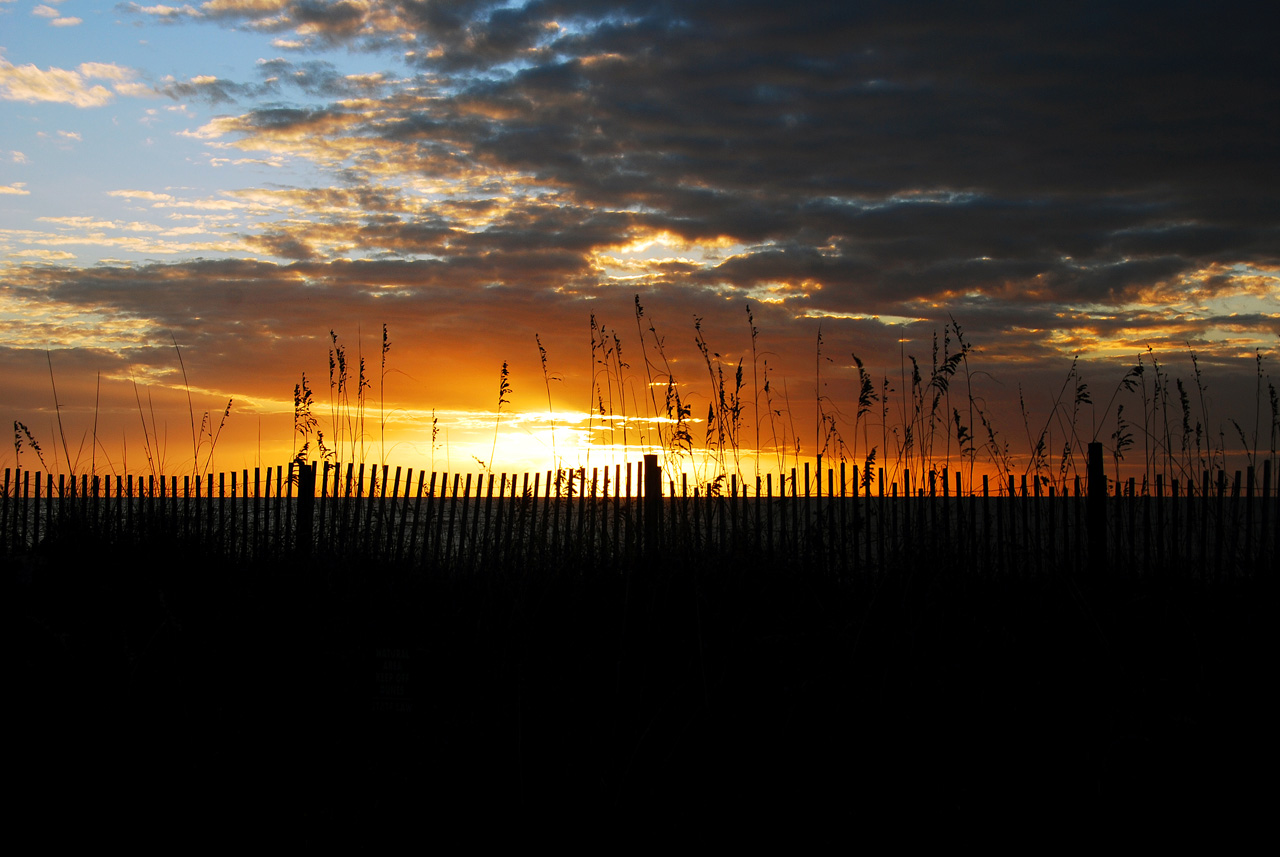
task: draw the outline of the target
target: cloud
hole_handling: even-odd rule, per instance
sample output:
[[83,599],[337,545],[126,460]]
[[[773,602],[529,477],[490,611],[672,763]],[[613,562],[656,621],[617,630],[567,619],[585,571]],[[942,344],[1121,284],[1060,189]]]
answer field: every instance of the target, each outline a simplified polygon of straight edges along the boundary
[[25,189],[26,182],[17,182],[9,185],[0,185],[0,195],[8,194],[9,195],[28,195],[31,193]]
[[110,102],[114,97],[112,92],[100,84],[90,84],[90,80],[103,79],[115,82],[118,89],[137,74],[134,70],[109,63],[83,63],[75,71],[53,67],[43,71],[32,64],[17,66],[0,57],[0,99],[32,103],[41,102],[67,103],[77,107],[97,107]]
[[154,88],[150,85],[136,82],[122,82],[114,85],[115,91],[120,95],[128,97],[143,98],[154,97],[158,94]]
[[278,94],[284,86],[295,87],[307,94],[333,98],[350,99],[374,96],[387,90],[396,81],[386,73],[342,74],[329,62],[317,61],[296,64],[282,58],[260,59],[256,68],[263,79],[255,83],[236,82],[207,75],[199,75],[184,81],[166,79],[157,91],[174,99],[197,99],[212,104],[230,103],[255,99]]
[[195,19],[201,17],[201,13],[189,4],[180,7],[161,4],[144,6],[132,2],[121,4],[120,8],[138,14],[150,16],[164,21],[173,22],[185,19]]
[[136,72],[132,69],[112,63],[86,62],[79,65],[77,69],[80,74],[86,77],[104,79],[119,82],[123,82],[131,80],[136,76]]
[[18,247],[47,249],[55,247],[108,250],[152,257],[159,256],[173,257],[194,253],[245,254],[249,249],[245,243],[230,236],[226,223],[204,221],[195,226],[164,225],[142,221],[119,221],[80,217],[39,217],[35,222],[52,228],[17,230],[0,229],[0,250],[11,250]]
[[28,250],[19,251],[7,254],[10,258],[25,259],[37,259],[47,262],[63,262],[75,259],[75,254],[65,251],[58,251],[43,249],[32,249]]
[[175,100],[192,99],[204,101],[210,104],[228,103],[260,96],[275,88],[268,85],[240,84],[207,75],[200,75],[185,81],[168,80],[161,85],[157,91]]
[[168,202],[175,199],[172,195],[150,191],[138,190],[115,190],[107,192],[107,196],[156,202]]
[[36,6],[32,9],[32,15],[50,19],[49,24],[55,27],[62,27],[75,26],[81,24],[83,19],[76,17],[70,17],[62,16],[58,10],[46,5],[41,4]]
[[208,0],[200,6],[202,13],[210,16],[243,17],[249,18],[276,15],[285,10],[291,4],[285,0]]

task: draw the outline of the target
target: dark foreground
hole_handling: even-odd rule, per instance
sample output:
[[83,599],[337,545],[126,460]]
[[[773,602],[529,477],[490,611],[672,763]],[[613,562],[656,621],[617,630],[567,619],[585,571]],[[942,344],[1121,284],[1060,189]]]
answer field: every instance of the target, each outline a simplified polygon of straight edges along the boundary
[[996,826],[1017,815],[1146,817],[1150,812],[1252,816],[1264,797],[1255,787],[1272,673],[1271,583],[1253,579],[1204,581],[1180,568],[1161,578],[1075,581],[1050,573],[1035,579],[955,579],[933,563],[855,582],[753,568],[749,557],[725,557],[697,568],[602,570],[505,569],[453,579],[321,559],[286,567],[236,568],[202,562],[197,551],[174,563],[182,545],[102,545],[75,541],[5,565],[8,705],[20,714],[9,730],[13,775],[34,799],[75,794],[95,801],[254,802],[306,807],[362,801],[445,817],[527,810],[558,816],[704,817],[721,812],[933,817],[946,812]]

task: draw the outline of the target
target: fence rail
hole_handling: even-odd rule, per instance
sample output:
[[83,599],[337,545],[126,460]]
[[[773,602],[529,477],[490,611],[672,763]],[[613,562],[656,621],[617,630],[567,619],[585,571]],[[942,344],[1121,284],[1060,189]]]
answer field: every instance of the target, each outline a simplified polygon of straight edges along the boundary
[[527,565],[619,567],[628,561],[688,560],[739,555],[757,562],[844,574],[890,569],[921,558],[943,559],[961,572],[987,574],[1123,568],[1147,575],[1169,570],[1225,576],[1271,568],[1280,553],[1280,508],[1269,460],[1259,481],[1251,467],[1245,474],[1203,473],[1198,485],[1175,480],[1139,486],[1131,479],[1108,490],[1099,452],[1089,478],[1066,493],[1028,481],[963,486],[960,474],[945,470],[886,484],[883,469],[870,481],[846,465],[764,476],[748,487],[733,477],[706,487],[661,473],[655,456],[613,467],[512,474],[440,472],[350,464],[270,467],[193,477],[60,476],[5,469],[0,497],[0,555],[19,556],[68,531],[107,542],[164,538],[198,542],[204,551],[247,563],[314,554],[360,557],[399,564],[473,569]]

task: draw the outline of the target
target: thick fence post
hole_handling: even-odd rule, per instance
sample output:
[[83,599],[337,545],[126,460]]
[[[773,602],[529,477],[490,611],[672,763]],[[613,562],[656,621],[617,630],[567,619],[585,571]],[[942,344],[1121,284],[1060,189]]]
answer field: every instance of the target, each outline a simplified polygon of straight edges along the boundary
[[658,458],[656,454],[645,454],[643,458],[644,466],[644,493],[643,508],[645,539],[644,548],[645,556],[650,559],[658,555],[660,546],[662,505],[662,472],[658,465]]
[[1088,488],[1086,512],[1088,536],[1089,566],[1096,572],[1103,570],[1107,562],[1107,526],[1106,511],[1107,483],[1104,469],[1103,448],[1101,442],[1091,442],[1088,446]]

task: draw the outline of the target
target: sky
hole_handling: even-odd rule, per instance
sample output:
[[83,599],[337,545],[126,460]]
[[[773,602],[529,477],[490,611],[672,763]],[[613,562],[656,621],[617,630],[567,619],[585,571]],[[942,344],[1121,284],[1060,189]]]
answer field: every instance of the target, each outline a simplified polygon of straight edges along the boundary
[[[629,2],[433,2],[225,0],[179,5],[0,0],[0,403],[22,443],[0,453],[0,465],[71,472],[190,472],[281,464],[298,450],[294,394],[305,373],[317,428],[341,459],[440,469],[519,469],[610,464],[653,450],[697,478],[788,468],[823,451],[827,461],[927,466],[1058,475],[1088,441],[1103,441],[1115,471],[1215,446],[1240,465],[1272,443],[1280,303],[1280,66],[1277,13],[1235,3]],[[331,365],[340,352],[349,366],[343,397]],[[671,422],[668,393],[678,394],[687,418]],[[679,457],[679,427],[699,454]],[[912,357],[923,378],[913,395]]]

